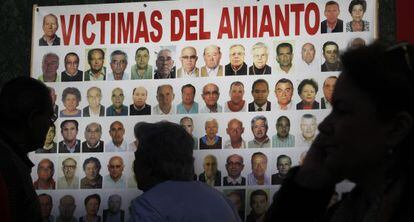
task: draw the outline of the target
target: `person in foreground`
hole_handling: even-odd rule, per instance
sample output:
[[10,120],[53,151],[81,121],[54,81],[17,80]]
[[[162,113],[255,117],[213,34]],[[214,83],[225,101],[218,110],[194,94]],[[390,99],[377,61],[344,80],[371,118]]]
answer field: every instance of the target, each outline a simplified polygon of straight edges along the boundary
[[50,92],[46,85],[37,80],[27,77],[17,77],[4,85],[0,93],[0,213],[1,217],[0,221],[41,221],[41,215],[40,206],[37,194],[34,190],[33,183],[30,175],[33,164],[26,154],[29,152],[34,151],[38,148],[43,146],[49,127],[53,125],[55,118]]
[[[413,185],[413,163],[409,154],[414,144],[414,131],[413,126],[414,110],[407,101],[412,101],[414,97],[414,46],[406,44],[400,44],[389,47],[378,42],[372,45],[347,52],[343,55],[344,69],[337,82],[333,96],[333,107],[332,111],[319,126],[320,133],[311,146],[301,167],[297,167],[290,170],[267,215],[267,221],[288,219],[293,221],[414,221],[412,200],[414,196]],[[352,191],[337,204],[329,208],[327,207],[335,188],[335,184],[347,178],[356,184]],[[384,85],[391,94],[382,93]],[[294,209],[295,214],[291,214],[289,209]]]
[[200,222],[215,221],[224,221],[228,222],[237,221],[241,221],[235,207],[231,201],[218,191],[201,182],[193,181],[194,173],[193,142],[194,143],[192,136],[186,132],[184,128],[176,124],[168,122],[160,122],[152,124],[141,122],[135,125],[134,134],[138,141],[138,148],[135,153],[134,170],[139,189],[145,192],[132,201],[130,210],[131,214],[131,221],[196,221]]

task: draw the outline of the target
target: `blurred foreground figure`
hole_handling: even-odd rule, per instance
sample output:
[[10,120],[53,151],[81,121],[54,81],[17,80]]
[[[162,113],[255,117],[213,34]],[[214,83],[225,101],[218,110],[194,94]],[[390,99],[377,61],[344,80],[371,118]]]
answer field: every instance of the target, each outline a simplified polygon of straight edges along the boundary
[[151,221],[195,221],[200,222],[221,221],[226,222],[241,221],[237,211],[232,202],[221,193],[207,185],[201,182],[193,181],[194,173],[193,145],[194,141],[191,135],[187,133],[183,127],[173,123],[167,122],[160,122],[155,124],[145,123],[139,123],[135,126],[134,133],[138,141],[138,148],[135,153],[134,170],[139,189],[145,192],[133,200],[131,206],[131,221],[138,221],[142,222]]
[[[414,99],[414,46],[406,44],[400,44],[390,47],[377,43],[366,47],[362,47],[352,51],[346,52],[343,56],[344,69],[336,84],[332,100],[333,110],[319,126],[320,133],[311,146],[301,167],[294,168],[289,172],[268,213],[268,221],[288,221],[338,221],[414,221],[413,188],[413,162],[410,155],[414,142],[414,135],[413,124],[414,110],[410,104]],[[334,192],[335,185],[344,179],[348,179],[356,184],[352,191],[338,203],[328,208],[329,202]]]
[[34,190],[32,180],[30,175],[33,164],[27,156],[27,153],[35,150],[43,146],[49,127],[53,125],[55,117],[49,90],[44,84],[37,80],[27,77],[18,77],[5,84],[0,93],[0,209],[1,221],[41,221],[41,215],[38,197]]

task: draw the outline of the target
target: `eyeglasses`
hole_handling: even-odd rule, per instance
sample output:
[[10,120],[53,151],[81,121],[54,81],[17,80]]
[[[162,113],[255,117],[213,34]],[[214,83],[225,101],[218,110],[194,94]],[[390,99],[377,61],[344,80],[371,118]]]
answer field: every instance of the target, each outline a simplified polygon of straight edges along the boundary
[[192,55],[190,56],[182,56],[181,58],[184,60],[194,60],[198,57],[196,55]]

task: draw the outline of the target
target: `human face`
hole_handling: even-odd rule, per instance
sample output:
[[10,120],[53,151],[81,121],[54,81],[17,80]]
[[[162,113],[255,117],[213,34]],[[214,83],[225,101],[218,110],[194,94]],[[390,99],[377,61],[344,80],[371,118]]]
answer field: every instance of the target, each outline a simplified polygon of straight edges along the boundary
[[316,121],[314,118],[302,118],[301,121],[300,127],[302,132],[302,136],[306,139],[312,139],[315,135],[317,126]]
[[243,101],[244,91],[244,87],[241,85],[234,85],[231,87],[230,94],[230,98],[233,104],[238,104]]
[[266,138],[267,136],[267,130],[268,130],[265,124],[265,121],[260,119],[258,121],[257,119],[252,127],[252,129],[253,133],[256,140],[261,140]]
[[147,93],[146,89],[142,87],[139,87],[135,89],[133,96],[133,102],[136,107],[143,107],[145,105],[147,97]]
[[324,54],[323,52],[324,57],[327,62],[332,64],[337,62],[338,60],[338,50],[336,46],[334,45],[328,45],[325,47]]
[[261,155],[255,155],[253,159],[252,160],[252,172],[253,174],[256,178],[263,177],[266,171],[267,167],[267,159],[265,156]]
[[191,136],[194,128],[193,123],[190,119],[185,119],[181,121],[181,127],[182,125],[187,132],[187,134],[188,132]]
[[65,107],[68,111],[74,111],[76,110],[78,105],[79,105],[79,102],[77,98],[74,94],[67,94],[63,102]]
[[53,171],[51,163],[47,160],[42,160],[39,164],[37,173],[38,173],[39,180],[43,180],[46,181],[50,179],[53,175]]
[[75,175],[76,171],[76,162],[70,159],[68,159],[64,161],[62,165],[62,169],[64,176],[67,180],[73,179]]
[[358,5],[354,5],[352,9],[351,15],[353,19],[353,21],[358,22],[360,22],[363,18],[364,13],[363,6],[359,4]]
[[65,218],[72,217],[74,212],[76,208],[76,206],[73,198],[69,196],[65,196],[60,200],[59,211],[61,216]]
[[51,202],[50,201],[49,197],[45,196],[39,196],[39,201],[41,209],[42,218],[48,218],[50,215],[51,211],[53,207],[53,203]]
[[99,209],[99,201],[97,199],[93,198],[92,198],[86,203],[86,207],[85,205],[87,215],[94,216],[92,215],[96,215]]
[[389,129],[395,129],[395,118],[389,118],[386,120],[379,118],[377,108],[373,103],[371,98],[365,93],[355,86],[352,81],[345,75],[341,75],[337,82],[333,97],[333,107],[332,111],[321,123],[319,127],[320,133],[314,143],[317,148],[323,151],[326,156],[325,164],[330,171],[335,175],[339,175],[354,182],[358,182],[362,180],[366,180],[367,176],[373,173],[390,162],[390,156],[387,152],[390,146],[390,139],[395,132]]
[[205,102],[206,105],[209,106],[214,106],[216,105],[219,98],[219,91],[218,87],[214,84],[208,84],[203,88],[203,92],[202,97]]
[[85,133],[85,138],[88,144],[94,146],[98,143],[101,137],[102,133],[100,128],[98,124],[94,123],[92,123],[86,128]]
[[204,160],[203,166],[206,177],[211,178],[213,178],[215,175],[217,171],[217,163],[215,159],[213,157],[207,156]]
[[111,127],[109,132],[113,142],[116,144],[121,144],[123,142],[123,138],[125,131],[125,130],[122,124],[118,122],[114,122]]
[[147,67],[149,60],[150,57],[148,52],[146,51],[148,50],[139,50],[136,55],[135,58],[136,63],[139,69],[145,69]]
[[310,43],[307,43],[303,45],[301,53],[302,56],[302,60],[308,64],[312,63],[315,57],[315,50],[314,46]]
[[57,70],[59,66],[59,60],[57,56],[53,55],[47,55],[44,60],[42,64],[42,68],[43,74],[46,79],[53,78],[55,78],[57,74]]
[[333,5],[327,5],[325,8],[324,14],[327,20],[327,22],[332,24],[337,22],[338,17],[340,13],[339,7],[335,4],[331,4]]
[[113,213],[117,213],[120,209],[122,201],[121,197],[117,195],[113,195],[115,196],[111,196],[108,201],[108,209]]
[[256,83],[252,92],[252,94],[254,98],[254,103],[255,103],[260,106],[264,105],[267,101],[268,96],[269,92],[268,86],[264,83],[262,82],[258,82],[260,83]]
[[172,88],[169,86],[162,86],[158,92],[156,97],[160,107],[170,107],[172,104],[173,99],[174,101],[174,94]]
[[280,47],[279,50],[279,52],[276,59],[281,67],[291,66],[292,64],[293,54],[289,47]]
[[65,123],[62,129],[62,135],[64,139],[64,141],[68,142],[72,142],[72,141],[76,140],[76,138],[78,131],[76,128],[76,127],[75,123],[71,122],[66,122],[68,123]]
[[121,158],[115,157],[113,158],[111,158],[107,167],[108,167],[109,174],[110,176],[113,180],[117,180],[117,179],[121,178],[124,168],[123,160]]
[[289,158],[281,158],[277,164],[277,168],[280,174],[285,175],[287,174],[291,166],[291,162]]
[[187,72],[192,72],[190,71],[194,70],[198,57],[197,58],[196,51],[192,48],[188,47],[183,49],[181,55],[180,60],[182,64],[183,69]]
[[98,173],[98,169],[95,163],[94,162],[90,162],[86,164],[85,169],[85,173],[86,179],[87,177],[90,181],[91,180],[95,179],[99,172]]
[[182,94],[182,100],[183,104],[188,105],[192,105],[194,102],[195,93],[192,87],[185,87],[184,89],[183,87]]
[[277,122],[276,127],[278,137],[285,138],[288,136],[290,129],[290,124],[288,120],[284,118],[282,118]]
[[238,211],[241,210],[242,205],[242,201],[240,195],[234,194],[236,193],[232,193],[228,195],[227,196],[227,197],[234,205]]
[[237,121],[231,121],[228,125],[228,129],[227,127],[226,131],[229,136],[231,141],[239,141],[241,138],[241,136],[244,132],[244,127],[242,127],[241,123],[240,123]]
[[112,103],[115,108],[121,108],[123,104],[124,99],[124,95],[122,89],[118,88],[117,88],[112,91],[112,98],[111,96]]
[[327,78],[324,83],[323,88],[323,90],[324,96],[329,103],[332,103],[332,97],[334,90],[337,79],[335,78]]
[[92,90],[91,88],[88,92],[87,98],[90,108],[96,108],[100,106],[100,102],[102,97],[100,91],[98,89],[94,88]]
[[104,60],[102,53],[99,51],[96,50],[92,52],[91,56],[91,60],[88,61],[92,72],[97,72],[101,70],[103,66]]
[[268,55],[267,51],[265,47],[261,47],[259,48],[255,48],[257,49],[253,50],[253,63],[256,68],[260,69],[264,68],[268,60]]
[[206,124],[205,128],[207,137],[211,139],[213,139],[216,135],[218,131],[218,126],[216,121],[208,121]]
[[123,75],[125,70],[127,66],[127,61],[124,55],[114,55],[113,57],[112,55],[112,60],[110,64],[112,70],[114,75]]
[[244,61],[245,54],[245,50],[240,46],[235,46],[230,49],[230,64],[235,67],[239,67],[243,65]]
[[44,32],[44,35],[49,38],[54,38],[56,32],[58,28],[58,23],[55,17],[51,15],[48,15],[44,17],[44,20],[42,28]]
[[254,211],[256,215],[262,215],[266,213],[266,209],[268,204],[266,198],[266,196],[262,195],[255,195],[252,197],[251,204],[252,210]]
[[65,64],[65,68],[66,72],[72,75],[74,75],[78,70],[79,62],[78,58],[74,55],[69,55],[66,57]]
[[204,59],[205,63],[208,68],[212,69],[216,68],[219,64],[221,59],[221,53],[218,48],[214,47],[209,47],[205,49]]
[[287,105],[291,102],[293,93],[293,86],[289,83],[278,83],[275,88],[276,88],[275,91],[276,97],[278,101],[278,104],[282,106],[286,106]]
[[316,93],[315,89],[312,85],[308,84],[305,84],[302,89],[301,94],[300,92],[300,97],[304,102],[308,104],[312,104],[315,100]]
[[55,137],[55,128],[53,127],[49,127],[49,129],[46,135],[45,144],[46,145],[52,144]]
[[244,165],[241,157],[237,155],[234,155],[230,157],[226,164],[226,168],[228,173],[228,176],[232,178],[238,178],[241,174],[242,170],[244,169]]
[[173,67],[174,62],[172,58],[171,52],[170,52],[166,50],[162,50],[158,55],[156,62],[157,70],[163,77],[167,77],[170,73]]

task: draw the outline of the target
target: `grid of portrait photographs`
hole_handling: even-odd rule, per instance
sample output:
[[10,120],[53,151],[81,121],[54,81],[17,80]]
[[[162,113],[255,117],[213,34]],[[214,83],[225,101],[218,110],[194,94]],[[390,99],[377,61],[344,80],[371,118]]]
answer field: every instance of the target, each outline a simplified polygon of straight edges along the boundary
[[[128,209],[131,200],[142,193],[137,187],[132,165],[137,144],[134,134],[135,123],[169,121],[182,125],[194,138],[195,180],[201,181],[223,192],[236,206],[243,221],[257,221],[266,211],[290,168],[301,164],[310,145],[318,133],[317,125],[329,114],[334,87],[342,68],[340,52],[369,43],[374,39],[374,1],[364,2],[362,16],[367,13],[359,27],[355,13],[354,1],[318,1],[321,15],[320,32],[313,36],[292,36],[273,38],[255,38],[214,41],[200,41],[157,44],[108,45],[90,46],[60,46],[57,16],[52,7],[38,11],[37,26],[43,28],[34,35],[39,38],[39,44],[34,47],[35,54],[33,62],[32,76],[45,82],[51,90],[51,96],[55,104],[56,123],[49,130],[43,146],[29,156],[35,164],[32,177],[42,205],[52,220],[73,217],[80,222],[89,210],[105,218],[115,212],[119,213],[120,221],[126,221],[129,216]],[[51,28],[54,38],[47,38],[47,23]],[[346,190],[353,184],[343,183],[339,189]],[[340,198],[340,191],[332,200]]]

